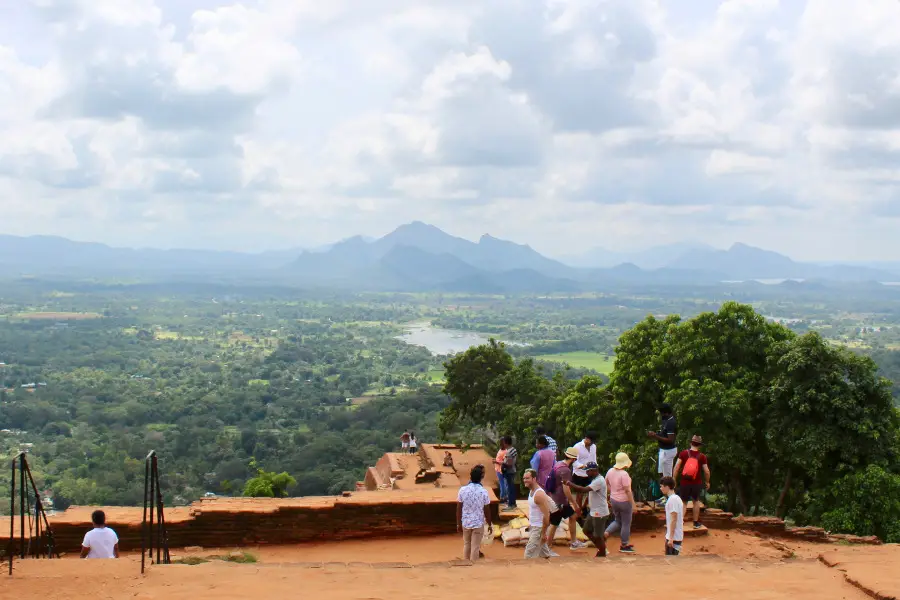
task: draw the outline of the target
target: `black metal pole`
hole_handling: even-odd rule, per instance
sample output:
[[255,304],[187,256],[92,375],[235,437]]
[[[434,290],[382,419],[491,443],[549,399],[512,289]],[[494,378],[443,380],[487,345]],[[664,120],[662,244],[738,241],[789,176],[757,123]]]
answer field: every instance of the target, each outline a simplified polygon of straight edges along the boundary
[[[43,554],[40,552],[42,541],[42,525],[48,536],[48,538],[52,535],[48,521],[45,513],[43,507],[42,499],[35,482],[29,465],[23,455],[24,466],[27,473],[28,479],[35,493],[35,518],[37,529],[38,540],[37,545],[38,552],[35,556],[39,557]],[[50,554],[48,551],[48,558],[51,558]],[[43,523],[41,520],[43,517]]]
[[160,564],[161,560],[162,530],[162,526],[161,519],[162,519],[160,502],[161,496],[159,488],[158,459],[156,455],[154,455],[152,461],[152,477],[154,481],[154,486],[156,494],[155,500],[156,502],[157,515],[156,556],[156,562],[153,564]]
[[149,479],[149,461],[145,460],[145,479],[143,505],[143,512],[141,528],[142,555],[141,560],[141,573],[143,574],[145,569],[146,539],[147,507]]
[[151,563],[153,562],[154,534],[154,523],[155,501],[155,486],[153,472],[152,460],[151,458],[150,470],[149,515],[149,526],[148,530],[149,544],[149,555]]
[[11,576],[13,572],[14,546],[15,498],[16,491],[15,486],[15,472],[17,455],[11,462],[11,486],[10,509],[10,532],[8,548],[9,570],[9,575]]
[[24,467],[25,459],[25,454],[21,452],[20,457],[19,475],[20,473],[20,555],[23,560],[26,552],[25,543],[25,514],[27,497],[26,496]]
[[159,480],[158,466],[157,468],[156,476],[157,480],[156,485],[157,495],[158,517],[160,536],[160,543],[162,547],[163,555],[162,564],[170,564],[170,559],[167,534],[164,513],[164,503],[161,491]]

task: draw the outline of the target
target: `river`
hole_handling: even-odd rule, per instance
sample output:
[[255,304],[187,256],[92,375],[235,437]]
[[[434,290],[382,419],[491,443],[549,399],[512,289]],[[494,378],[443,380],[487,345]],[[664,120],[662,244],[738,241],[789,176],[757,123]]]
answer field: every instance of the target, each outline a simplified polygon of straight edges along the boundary
[[[410,345],[423,346],[435,355],[453,354],[465,351],[472,346],[484,344],[489,340],[491,336],[475,332],[446,329],[432,326],[429,322],[416,322],[405,326],[405,334],[396,337]],[[502,340],[511,345],[521,345],[516,343]]]

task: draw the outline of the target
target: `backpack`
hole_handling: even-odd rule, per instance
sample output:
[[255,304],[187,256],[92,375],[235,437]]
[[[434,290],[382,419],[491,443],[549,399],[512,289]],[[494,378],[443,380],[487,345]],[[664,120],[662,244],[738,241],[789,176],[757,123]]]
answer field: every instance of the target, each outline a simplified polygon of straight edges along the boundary
[[565,464],[562,460],[561,462],[556,463],[552,469],[545,486],[544,485],[544,489],[547,494],[554,494],[558,487],[559,483],[558,481],[557,470],[561,464]]
[[696,456],[692,455],[690,449],[688,452],[689,456],[684,465],[682,471],[682,478],[685,478],[693,480],[697,480],[699,475],[700,467],[699,457],[700,453],[698,452]]

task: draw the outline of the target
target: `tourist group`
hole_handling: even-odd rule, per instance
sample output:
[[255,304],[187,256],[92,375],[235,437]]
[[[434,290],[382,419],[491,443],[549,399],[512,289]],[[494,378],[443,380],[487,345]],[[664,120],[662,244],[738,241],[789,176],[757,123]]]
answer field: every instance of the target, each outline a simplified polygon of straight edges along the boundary
[[[571,550],[585,548],[586,544],[577,539],[577,523],[597,549],[596,557],[607,556],[606,539],[617,534],[620,539],[619,553],[636,553],[630,541],[632,520],[636,506],[629,469],[633,463],[625,452],[616,453],[614,465],[602,474],[597,460],[596,434],[588,431],[580,441],[559,455],[558,443],[542,428],[536,428],[536,450],[520,480],[517,472],[518,452],[510,436],[503,436],[493,465],[499,481],[501,502],[506,503],[503,512],[518,510],[516,503],[519,480],[528,491],[529,538],[525,550],[525,558],[546,558],[558,556],[551,548],[558,528],[567,519]],[[674,556],[680,554],[684,536],[684,511],[687,500],[693,500],[693,526],[700,529],[700,497],[704,489],[709,489],[710,473],[707,457],[702,451],[703,441],[700,435],[693,435],[690,448],[679,453],[676,444],[677,422],[670,405],[660,407],[661,425],[659,432],[647,432],[647,437],[658,442],[659,503],[664,506],[666,517],[665,553]],[[486,529],[492,531],[489,494],[482,486],[485,470],[482,464],[471,469],[470,482],[458,490],[457,527],[463,533],[465,559],[476,560],[480,555],[479,546]]]

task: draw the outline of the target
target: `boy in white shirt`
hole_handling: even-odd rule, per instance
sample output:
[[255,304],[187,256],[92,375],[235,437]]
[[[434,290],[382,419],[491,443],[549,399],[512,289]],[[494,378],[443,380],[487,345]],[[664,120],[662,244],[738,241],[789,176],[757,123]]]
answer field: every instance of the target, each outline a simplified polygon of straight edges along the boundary
[[666,550],[665,554],[668,556],[678,556],[681,551],[684,534],[683,521],[684,523],[684,505],[682,500],[675,492],[675,480],[671,477],[663,477],[660,482],[660,487],[662,492],[667,499],[665,504],[666,522]]
[[80,558],[89,558],[93,559],[97,558],[104,559],[119,558],[118,538],[115,532],[110,528],[106,527],[105,520],[106,520],[105,513],[101,510],[97,510],[92,513],[92,522],[95,527],[84,536]]

